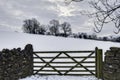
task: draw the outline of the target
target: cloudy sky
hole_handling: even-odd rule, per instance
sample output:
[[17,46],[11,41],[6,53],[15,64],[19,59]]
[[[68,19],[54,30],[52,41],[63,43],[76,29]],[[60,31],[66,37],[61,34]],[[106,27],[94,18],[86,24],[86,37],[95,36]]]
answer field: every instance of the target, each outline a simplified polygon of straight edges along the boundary
[[[49,21],[53,19],[56,19],[60,21],[61,23],[65,21],[69,22],[71,25],[74,33],[75,32],[81,32],[94,33],[93,28],[93,23],[92,19],[87,17],[88,16],[81,15],[80,12],[84,10],[88,10],[93,11],[93,9],[91,9],[89,3],[88,5],[87,1],[79,2],[72,2],[71,4],[67,5],[65,5],[64,0],[0,0],[0,30],[8,30],[19,31],[23,31],[21,30],[23,23],[23,21],[26,19],[35,18],[42,24],[49,24]],[[113,31],[114,27],[110,26],[105,26],[104,30],[100,33],[98,34],[101,35],[114,34]]]

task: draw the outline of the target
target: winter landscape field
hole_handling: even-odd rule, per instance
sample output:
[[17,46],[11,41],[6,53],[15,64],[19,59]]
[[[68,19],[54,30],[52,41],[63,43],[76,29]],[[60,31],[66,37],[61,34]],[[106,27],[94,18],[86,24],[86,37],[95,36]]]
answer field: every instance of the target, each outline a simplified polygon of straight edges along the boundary
[[[120,80],[120,52],[120,0],[0,0],[0,56],[0,80],[12,80],[20,79],[18,80],[99,80],[94,76],[74,76],[77,72],[81,72],[81,75],[85,72],[91,75],[95,75],[100,78],[104,78],[104,80]],[[53,75],[38,75],[38,73],[41,73],[45,67],[53,69],[57,73],[65,76]],[[51,55],[48,53],[43,54],[44,51],[57,51],[58,56],[54,57],[54,53],[51,53]],[[59,65],[59,61],[68,66],[66,67]],[[69,74],[72,70],[74,74],[70,74],[73,76],[67,76],[63,74]],[[24,49],[27,44],[32,44],[26,49]],[[42,54],[34,55],[38,52],[43,51]],[[67,70],[60,70],[56,68],[63,68],[64,69],[69,68]],[[70,53],[71,55],[64,51],[74,51]],[[36,66],[36,75],[33,75],[35,70],[34,69]],[[82,54],[79,54],[79,52],[73,52],[75,51],[81,51]],[[26,77],[22,79],[18,78],[24,76]],[[71,66],[66,63],[73,63]],[[51,63],[56,63],[56,64],[51,66]],[[90,52],[85,54],[84,53],[85,51]],[[48,62],[45,59],[47,56]],[[58,63],[56,58],[59,58]],[[31,45],[33,46],[33,51],[31,46]],[[64,52],[58,52],[62,50]],[[70,62],[64,62],[68,60]],[[8,75],[5,77],[2,75]],[[105,55],[105,51],[106,53],[108,55]],[[34,64],[36,60],[36,65]],[[103,55],[101,54],[103,51]],[[87,56],[84,55],[89,54]],[[84,63],[88,65],[84,65]],[[105,73],[102,75],[100,74]],[[92,70],[89,69],[92,68]],[[91,63],[90,61],[91,58]],[[41,65],[40,63],[41,60]]]
[[[50,36],[46,36],[30,34],[22,33],[7,31],[0,31],[0,38],[1,36],[0,42],[1,45],[0,48],[1,51],[4,47],[5,48],[11,49],[21,47],[23,49],[26,44],[32,44],[34,49],[34,51],[66,51],[66,50],[70,51],[74,50],[72,51],[85,50],[94,50],[96,46],[97,47],[101,49],[103,49],[104,52],[110,48],[108,47],[120,47],[119,43],[109,42],[100,41],[90,40],[79,39],[69,38],[58,37]],[[37,75],[29,77],[20,80],[98,80],[93,76],[87,76],[89,77],[83,76],[84,77],[80,76],[76,76],[78,77],[72,76],[40,76]]]
[[37,35],[31,34],[22,33],[9,31],[0,31],[0,37],[1,37],[0,41],[1,47],[0,45],[0,50],[2,50],[4,48],[12,49],[13,48],[21,47],[23,49],[26,44],[32,44],[34,49],[34,51],[75,51],[79,50],[77,51],[84,50],[95,50],[95,47],[98,47],[99,49],[103,49],[103,51],[109,50],[110,47],[120,47],[119,43],[114,42],[104,41],[88,40],[82,39],[66,38],[62,37],[48,36]]

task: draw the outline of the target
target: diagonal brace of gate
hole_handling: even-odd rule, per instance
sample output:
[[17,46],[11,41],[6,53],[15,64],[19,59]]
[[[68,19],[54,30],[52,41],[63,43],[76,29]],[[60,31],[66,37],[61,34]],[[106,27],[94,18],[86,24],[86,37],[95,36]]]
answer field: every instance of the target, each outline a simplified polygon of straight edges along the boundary
[[51,67],[57,72],[61,75],[63,74],[54,67],[49,64],[54,61],[57,57],[58,57],[63,53],[60,53],[54,57],[51,61],[47,62],[36,54],[34,53],[37,57],[41,59],[44,63],[47,63],[37,71],[36,71],[35,75],[36,74],[40,71],[45,67],[48,65]]
[[84,68],[84,69],[88,71],[93,75],[96,75],[94,73],[81,64],[83,62],[92,55],[95,53],[93,52],[90,54],[85,58],[79,62],[77,61],[72,57],[66,53],[63,53],[70,58],[75,62],[78,63],[76,65],[72,67],[67,71],[63,74],[65,75],[69,73],[69,72],[73,70],[73,69],[79,65]]

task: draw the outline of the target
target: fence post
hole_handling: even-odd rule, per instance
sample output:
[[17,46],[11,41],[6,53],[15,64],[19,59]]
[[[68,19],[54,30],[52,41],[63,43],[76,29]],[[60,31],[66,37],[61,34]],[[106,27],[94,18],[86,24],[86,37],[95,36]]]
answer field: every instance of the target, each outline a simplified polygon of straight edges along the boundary
[[95,59],[96,63],[96,76],[98,79],[102,79],[103,77],[103,59],[102,54],[103,56],[102,49],[98,49],[96,46],[95,50],[95,54],[96,58],[95,57],[96,61]]
[[25,47],[25,49],[24,49],[26,53],[29,57],[29,70],[30,70],[28,74],[31,75],[33,75],[33,46],[31,44],[27,44]]

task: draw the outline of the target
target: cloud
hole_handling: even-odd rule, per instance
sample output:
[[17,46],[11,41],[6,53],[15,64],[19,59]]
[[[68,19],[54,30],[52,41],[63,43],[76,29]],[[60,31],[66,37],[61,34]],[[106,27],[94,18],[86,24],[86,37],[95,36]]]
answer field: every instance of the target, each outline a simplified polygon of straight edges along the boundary
[[85,21],[82,25],[84,27],[89,28],[94,27],[93,19],[89,19]]
[[66,16],[64,17],[69,16],[75,16],[75,15],[71,13],[75,11],[75,9],[74,8],[66,6],[57,5],[57,10],[59,14],[57,15],[60,16]]
[[[80,12],[83,12],[83,10],[90,10],[91,12],[95,10],[92,9],[91,11],[89,4],[88,6],[87,1],[79,2],[81,3],[77,2],[78,3],[72,2],[71,4],[67,5],[64,4],[64,0],[0,0],[0,25],[5,25],[9,26],[13,29],[18,31],[19,30],[22,28],[23,22],[26,19],[32,18],[36,18],[41,24],[48,24],[50,20],[55,19],[61,20],[60,21],[61,23],[65,21],[69,22],[70,23],[72,28],[74,32],[83,32],[81,31],[92,32],[90,33],[94,32],[92,30],[93,27],[92,20],[90,19],[86,16],[81,15]],[[104,29],[107,30],[107,28]],[[102,32],[105,33],[105,31]]]

